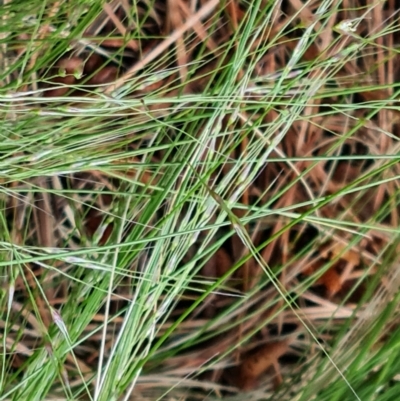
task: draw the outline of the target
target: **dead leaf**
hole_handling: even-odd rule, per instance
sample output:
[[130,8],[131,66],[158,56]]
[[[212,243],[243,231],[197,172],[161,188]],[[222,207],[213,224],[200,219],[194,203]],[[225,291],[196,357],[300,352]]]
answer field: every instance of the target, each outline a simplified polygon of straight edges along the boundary
[[99,85],[106,84],[112,82],[117,78],[118,74],[118,68],[114,66],[106,66],[97,72],[87,83],[89,85]]
[[329,297],[332,297],[341,290],[342,286],[342,282],[341,278],[336,269],[336,266],[333,266],[328,270],[319,278],[318,283],[322,284],[326,289]]
[[346,261],[354,266],[360,265],[360,257],[359,253],[351,249],[345,250],[346,246],[347,245],[336,242],[333,245],[329,243],[329,246],[323,246],[320,251],[322,257],[328,259],[334,259],[339,258]]
[[238,371],[238,386],[243,390],[250,390],[255,387],[260,376],[272,366],[277,363],[279,358],[287,352],[291,341],[286,339],[285,341],[281,341],[267,344],[244,358]]

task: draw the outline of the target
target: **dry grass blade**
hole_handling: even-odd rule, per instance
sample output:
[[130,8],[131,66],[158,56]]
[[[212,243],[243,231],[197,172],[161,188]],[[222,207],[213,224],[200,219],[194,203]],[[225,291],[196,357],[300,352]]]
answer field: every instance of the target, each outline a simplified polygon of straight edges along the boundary
[[119,88],[132,78],[137,72],[145,67],[149,63],[158,57],[174,43],[181,38],[183,34],[195,24],[208,16],[217,6],[219,2],[218,0],[211,0],[205,4],[192,16],[183,24],[179,28],[172,32],[172,34],[146,55],[137,63],[133,66],[120,78],[106,89],[105,93],[109,94]]

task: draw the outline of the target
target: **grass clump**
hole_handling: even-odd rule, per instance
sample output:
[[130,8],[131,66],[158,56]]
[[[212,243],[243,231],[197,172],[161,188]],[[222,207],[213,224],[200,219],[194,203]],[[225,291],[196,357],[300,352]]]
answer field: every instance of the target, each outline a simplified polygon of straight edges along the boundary
[[399,201],[398,18],[394,3],[379,1],[371,4],[322,1],[187,1],[25,2],[9,0],[1,7],[1,74],[0,105],[2,136],[0,146],[1,230],[1,347],[0,400],[151,400],[240,399],[244,396],[256,400],[393,400],[399,391]]

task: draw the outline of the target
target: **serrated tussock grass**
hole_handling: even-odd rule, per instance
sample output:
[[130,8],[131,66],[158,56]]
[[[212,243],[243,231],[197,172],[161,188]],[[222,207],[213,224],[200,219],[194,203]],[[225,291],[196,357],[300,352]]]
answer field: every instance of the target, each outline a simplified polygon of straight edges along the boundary
[[398,15],[395,2],[280,2],[224,0],[194,1],[20,1],[8,0],[0,8],[0,104],[1,122],[0,163],[1,329],[0,400],[185,400],[206,399],[299,400],[394,400],[399,392],[399,210],[399,124]]

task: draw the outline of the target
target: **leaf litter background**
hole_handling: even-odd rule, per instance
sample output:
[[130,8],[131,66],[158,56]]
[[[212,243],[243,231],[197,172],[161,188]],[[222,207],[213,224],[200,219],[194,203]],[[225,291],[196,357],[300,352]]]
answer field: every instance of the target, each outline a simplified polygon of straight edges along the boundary
[[[248,398],[290,399],[295,394],[311,399],[305,383],[312,378],[313,394],[329,395],[336,381],[345,381],[339,373],[360,357],[359,344],[366,339],[374,350],[390,342],[399,320],[396,305],[377,333],[372,331],[384,309],[398,299],[399,178],[399,125],[396,82],[399,78],[397,2],[284,2],[200,1],[118,1],[71,6],[68,2],[47,2],[44,7],[31,6],[23,20],[13,21],[22,6],[17,2],[4,3],[3,14],[2,81],[3,142],[2,146],[3,264],[2,322],[3,394],[14,399],[25,399],[39,379],[48,384],[34,399],[71,396],[75,399],[88,399],[88,391],[100,399],[198,399],[227,397],[235,399],[245,390]],[[335,393],[355,400],[350,384],[360,396],[365,378],[349,377],[350,385]],[[381,375],[381,391],[398,385],[398,378]],[[245,231],[254,246],[252,253],[242,236]],[[370,365],[371,374],[381,368]],[[42,140],[36,141],[39,126]]]

